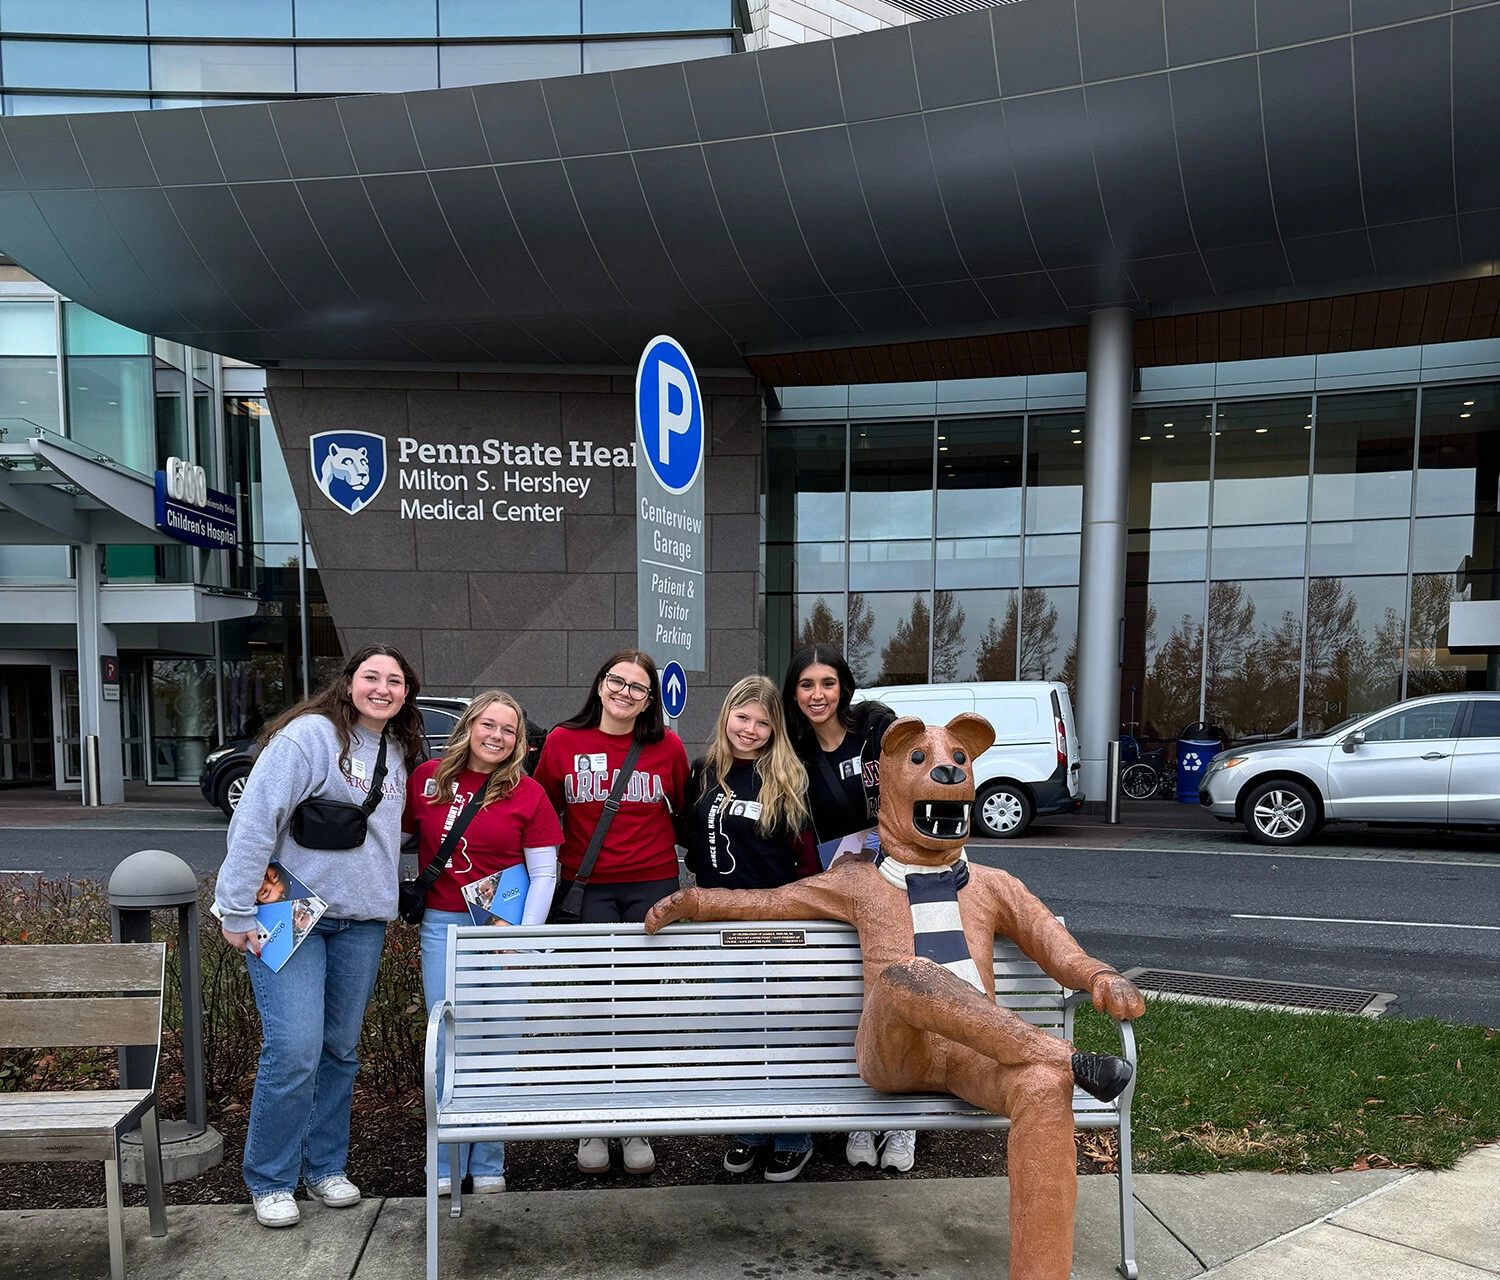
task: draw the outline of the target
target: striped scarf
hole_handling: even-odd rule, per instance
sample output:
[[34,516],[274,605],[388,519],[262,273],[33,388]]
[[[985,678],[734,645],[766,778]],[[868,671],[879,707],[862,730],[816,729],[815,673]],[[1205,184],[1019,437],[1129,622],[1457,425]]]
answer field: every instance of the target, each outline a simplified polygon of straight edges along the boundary
[[882,852],[877,856],[876,865],[883,877],[908,895],[913,922],[915,953],[943,966],[981,991],[985,990],[979,971],[968,949],[959,909],[958,894],[970,881],[966,852],[961,851],[958,860],[949,866],[935,867],[902,863]]

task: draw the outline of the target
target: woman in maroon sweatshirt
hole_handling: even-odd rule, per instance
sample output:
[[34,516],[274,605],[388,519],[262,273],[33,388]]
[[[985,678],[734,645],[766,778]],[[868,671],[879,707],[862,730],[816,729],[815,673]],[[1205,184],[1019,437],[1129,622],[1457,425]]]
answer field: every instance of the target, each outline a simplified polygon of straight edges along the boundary
[[[611,656],[598,671],[584,706],[576,716],[550,731],[533,774],[563,818],[559,892],[565,894],[578,872],[614,782],[633,742],[642,744],[638,758],[585,889],[581,917],[584,922],[642,922],[650,906],[679,887],[673,816],[682,810],[690,764],[680,738],[664,728],[657,668],[647,654],[629,649]],[[624,1166],[628,1172],[646,1174],[655,1168],[654,1154],[647,1138],[631,1137],[623,1143]],[[578,1164],[583,1172],[606,1173],[611,1159],[603,1138],[584,1138],[579,1141]]]

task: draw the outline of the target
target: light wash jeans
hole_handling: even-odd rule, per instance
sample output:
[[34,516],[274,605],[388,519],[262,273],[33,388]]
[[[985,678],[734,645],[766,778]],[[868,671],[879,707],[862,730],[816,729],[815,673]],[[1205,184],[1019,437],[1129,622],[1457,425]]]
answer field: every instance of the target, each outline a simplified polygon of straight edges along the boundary
[[[448,912],[428,908],[425,912],[420,927],[422,978],[427,1011],[446,996],[446,961],[448,929],[450,925],[469,925],[473,923],[468,912]],[[498,1141],[460,1145],[460,1177],[471,1175],[478,1177],[502,1176],[504,1169],[504,1143]],[[438,1147],[438,1178],[451,1178],[449,1145],[443,1144]],[[440,1097],[444,1078],[443,1035],[439,1033],[437,1086]]]
[[295,1190],[300,1176],[309,1184],[346,1172],[353,1085],[358,1066],[357,1049],[364,1014],[374,988],[386,931],[386,922],[322,918],[278,973],[247,952],[246,960],[263,1030],[263,1043],[254,1087],[242,1167],[246,1183],[253,1196]]
[[[813,1137],[810,1132],[800,1134],[775,1134],[773,1151],[782,1152],[802,1153],[813,1147]],[[762,1146],[768,1139],[768,1135],[758,1134],[756,1135],[737,1135],[736,1141],[749,1146]]]

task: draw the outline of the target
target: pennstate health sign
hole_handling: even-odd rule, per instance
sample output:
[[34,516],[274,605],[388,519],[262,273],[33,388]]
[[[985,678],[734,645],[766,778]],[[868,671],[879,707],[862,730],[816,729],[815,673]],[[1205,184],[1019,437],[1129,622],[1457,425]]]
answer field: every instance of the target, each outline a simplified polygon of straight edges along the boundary
[[638,365],[635,388],[637,481],[638,648],[652,655],[659,667],[676,660],[685,671],[706,671],[705,552],[703,478],[706,429],[704,406],[695,373],[684,349],[671,337],[657,336],[647,346]]

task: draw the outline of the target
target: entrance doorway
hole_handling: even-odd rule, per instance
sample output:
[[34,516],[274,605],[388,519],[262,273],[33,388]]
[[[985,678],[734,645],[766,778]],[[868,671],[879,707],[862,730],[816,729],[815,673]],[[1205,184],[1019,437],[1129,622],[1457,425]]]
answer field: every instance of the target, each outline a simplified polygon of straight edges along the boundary
[[0,666],[0,788],[52,785],[54,776],[51,680],[51,669],[46,666]]

